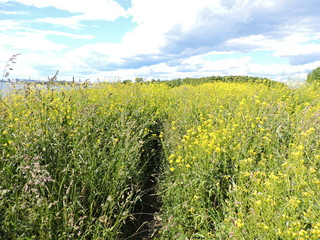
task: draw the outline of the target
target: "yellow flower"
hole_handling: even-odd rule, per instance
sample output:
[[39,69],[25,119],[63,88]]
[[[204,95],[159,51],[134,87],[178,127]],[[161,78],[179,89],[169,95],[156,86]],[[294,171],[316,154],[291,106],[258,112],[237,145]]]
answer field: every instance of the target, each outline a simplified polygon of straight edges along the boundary
[[237,221],[236,219],[234,223],[236,227],[240,228],[244,225],[241,219],[237,219]]
[[311,167],[309,170],[310,173],[314,173],[317,172],[315,168]]
[[200,197],[196,195],[194,195],[193,199],[196,200],[198,200]]
[[221,152],[221,148],[220,147],[216,147],[215,149],[215,153],[216,151],[217,153]]
[[192,212],[196,211],[195,210],[194,208],[191,208],[187,211]]
[[268,230],[269,228],[269,226],[265,224],[264,224],[263,228],[264,230]]

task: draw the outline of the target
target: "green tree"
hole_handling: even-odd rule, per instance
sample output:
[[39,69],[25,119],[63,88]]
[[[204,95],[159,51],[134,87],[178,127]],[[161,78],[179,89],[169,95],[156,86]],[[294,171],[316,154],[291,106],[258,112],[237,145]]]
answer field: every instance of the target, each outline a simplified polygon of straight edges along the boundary
[[307,83],[320,82],[320,67],[317,67],[317,68],[311,71],[308,75],[306,81]]
[[135,80],[136,83],[141,82],[143,82],[143,78],[141,77],[136,77]]
[[124,79],[122,83],[127,84],[133,82],[129,79],[125,80]]

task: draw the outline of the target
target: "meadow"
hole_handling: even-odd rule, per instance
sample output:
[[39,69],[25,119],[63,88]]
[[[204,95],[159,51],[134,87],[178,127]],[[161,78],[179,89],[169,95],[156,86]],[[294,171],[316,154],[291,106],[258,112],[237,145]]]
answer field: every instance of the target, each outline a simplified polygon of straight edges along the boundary
[[320,205],[317,195],[320,189],[320,111],[319,84],[307,84],[294,88],[281,84],[271,84],[266,80],[256,81],[224,82],[214,80],[200,84],[183,84],[179,81],[167,83],[106,83],[60,88],[29,86],[24,91],[12,92],[0,101],[0,239],[211,239],[320,239]]

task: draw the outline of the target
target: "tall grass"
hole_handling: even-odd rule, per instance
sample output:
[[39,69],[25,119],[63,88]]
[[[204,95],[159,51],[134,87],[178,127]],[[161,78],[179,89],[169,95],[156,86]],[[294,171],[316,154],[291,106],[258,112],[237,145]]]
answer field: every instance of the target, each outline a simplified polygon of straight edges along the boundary
[[[317,89],[309,86],[293,90],[285,87],[270,88],[262,85],[242,84],[208,84],[203,86],[176,89],[181,92],[185,101],[180,107],[174,121],[170,124],[166,147],[167,153],[167,168],[161,186],[163,201],[162,217],[163,225],[160,239],[310,239],[316,239],[320,237],[318,216],[320,208],[315,194],[319,188],[319,137],[320,103]],[[183,123],[188,118],[187,124]]]
[[152,174],[147,171],[156,171],[158,211],[146,232],[157,231],[155,239],[316,239],[320,238],[319,205],[316,195],[320,185],[319,171],[320,157],[320,103],[317,85],[303,86],[293,89],[280,85],[271,85],[260,83],[231,83],[215,82],[196,86],[186,85],[172,88],[164,84],[98,84],[89,88],[79,85],[65,89],[40,88],[36,87],[13,93],[1,101],[0,112],[0,239],[134,239],[142,229],[140,216],[148,210],[144,205],[151,191],[147,189]]
[[133,93],[138,89],[124,89],[117,86],[106,85],[99,88],[64,91],[31,89],[23,94],[13,94],[6,98],[1,107],[1,168],[0,235],[3,239],[33,238],[40,239],[62,239],[66,238],[115,239],[121,235],[121,226],[131,218],[130,211],[141,194],[142,174],[144,165],[140,161],[142,150],[148,131],[148,127],[154,124],[154,118],[147,108],[151,106]]

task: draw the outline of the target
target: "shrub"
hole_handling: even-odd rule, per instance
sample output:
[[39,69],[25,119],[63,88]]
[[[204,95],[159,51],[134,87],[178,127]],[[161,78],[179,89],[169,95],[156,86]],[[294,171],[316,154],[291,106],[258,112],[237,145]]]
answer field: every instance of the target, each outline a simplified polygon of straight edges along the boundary
[[320,67],[317,67],[317,68],[311,71],[308,75],[306,81],[307,83],[311,83],[315,82],[320,81]]

